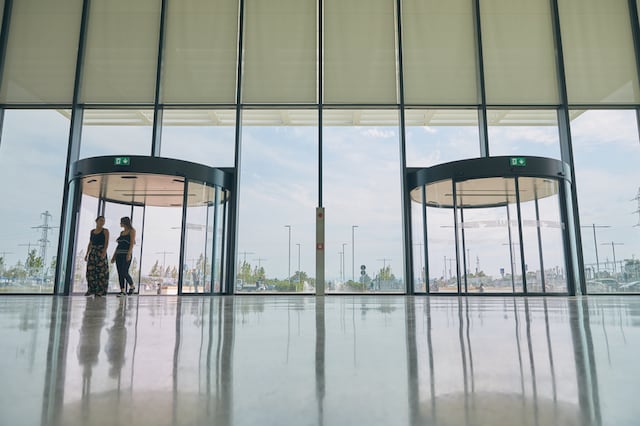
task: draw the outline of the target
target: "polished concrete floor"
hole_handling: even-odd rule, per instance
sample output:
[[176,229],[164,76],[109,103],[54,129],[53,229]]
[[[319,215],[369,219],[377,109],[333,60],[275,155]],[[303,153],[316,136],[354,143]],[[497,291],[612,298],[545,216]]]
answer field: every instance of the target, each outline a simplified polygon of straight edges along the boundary
[[0,384],[0,425],[370,425],[640,425],[640,297],[555,298],[355,296],[312,297],[280,296],[192,297],[162,296],[90,299],[81,297],[13,296],[0,298]]

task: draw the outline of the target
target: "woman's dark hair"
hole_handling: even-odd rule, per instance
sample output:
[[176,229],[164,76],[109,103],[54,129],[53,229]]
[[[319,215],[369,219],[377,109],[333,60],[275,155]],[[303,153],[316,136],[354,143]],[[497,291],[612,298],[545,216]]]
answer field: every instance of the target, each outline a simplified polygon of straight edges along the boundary
[[123,217],[120,219],[120,223],[124,225],[128,229],[132,229],[132,226],[131,221],[129,217]]
[[105,219],[106,218],[102,215],[98,215],[100,216],[97,216],[95,220],[96,222],[101,219]]

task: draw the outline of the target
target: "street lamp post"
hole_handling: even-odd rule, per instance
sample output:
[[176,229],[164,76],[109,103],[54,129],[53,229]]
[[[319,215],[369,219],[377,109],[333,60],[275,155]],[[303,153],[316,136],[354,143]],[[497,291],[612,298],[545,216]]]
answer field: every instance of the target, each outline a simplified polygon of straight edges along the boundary
[[594,244],[596,263],[596,270],[595,277],[596,279],[599,274],[599,261],[597,245],[596,228],[609,228],[612,226],[606,225],[599,225],[591,224],[593,225],[586,226],[582,226],[582,228],[589,228],[589,227],[593,229]]
[[354,234],[355,228],[356,228],[360,227],[357,225],[352,225],[352,281],[355,282],[355,247]]
[[300,259],[300,249],[301,245],[300,243],[296,243],[296,244],[298,248],[298,269],[297,267],[298,273],[297,271],[298,278],[298,282],[300,286],[301,284],[301,278]]
[[343,252],[342,261],[342,276],[341,278],[344,283],[345,270],[344,259],[346,257],[345,254],[345,245],[349,244],[347,243],[342,243],[342,254]]
[[600,243],[603,245],[607,245],[611,244],[612,249],[613,259],[614,275],[617,273],[616,268],[616,260],[615,249],[615,245],[624,245],[624,243],[616,243],[613,241],[609,242],[611,243]]
[[288,228],[288,277],[289,287],[291,283],[290,265],[291,267],[291,225],[284,225],[284,227]]

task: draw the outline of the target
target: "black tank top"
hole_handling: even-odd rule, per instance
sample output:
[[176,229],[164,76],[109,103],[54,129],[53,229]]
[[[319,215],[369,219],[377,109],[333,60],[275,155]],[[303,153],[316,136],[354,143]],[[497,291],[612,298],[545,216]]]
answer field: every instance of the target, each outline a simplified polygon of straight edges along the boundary
[[105,241],[104,228],[103,228],[100,233],[97,234],[92,231],[91,234],[90,241],[92,245],[97,246],[103,246],[105,245]]
[[125,253],[129,251],[130,245],[131,240],[130,233],[129,233],[125,235],[121,235],[116,239],[117,243],[116,252],[123,253]]

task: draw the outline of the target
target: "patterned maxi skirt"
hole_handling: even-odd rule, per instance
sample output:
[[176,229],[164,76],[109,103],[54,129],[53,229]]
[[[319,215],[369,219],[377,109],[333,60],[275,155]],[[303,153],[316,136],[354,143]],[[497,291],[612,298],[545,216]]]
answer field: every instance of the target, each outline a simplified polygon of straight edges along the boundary
[[106,256],[101,257],[101,253],[103,250],[103,246],[92,246],[89,252],[87,264],[86,275],[88,289],[88,293],[99,295],[106,295],[108,286],[109,272],[108,260]]

